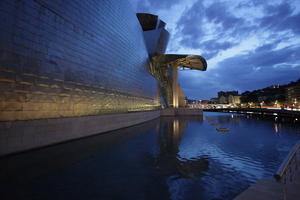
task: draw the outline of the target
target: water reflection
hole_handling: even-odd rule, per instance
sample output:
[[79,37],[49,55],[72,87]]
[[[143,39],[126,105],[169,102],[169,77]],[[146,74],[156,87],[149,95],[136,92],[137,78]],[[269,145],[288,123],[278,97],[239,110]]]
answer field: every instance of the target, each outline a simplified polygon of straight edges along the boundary
[[209,163],[207,157],[203,156],[198,158],[188,159],[180,157],[179,152],[179,148],[180,142],[183,137],[186,128],[189,122],[195,122],[200,123],[203,121],[201,117],[187,117],[179,119],[180,118],[165,118],[161,121],[159,130],[158,135],[158,142],[160,145],[160,150],[157,158],[156,159],[156,165],[164,172],[166,176],[179,175],[188,178],[192,178],[201,176],[204,171],[208,169]]
[[281,124],[279,123],[274,123],[274,129],[275,133],[279,134],[281,128]]
[[[0,188],[7,192],[9,197],[13,191],[17,188],[22,188],[33,183],[38,180],[60,171],[76,163],[81,162],[118,145],[137,137],[141,134],[152,130],[159,122],[159,120],[154,120],[131,127],[109,132],[102,134],[80,139],[35,150],[4,157],[0,157]],[[0,199],[2,199],[0,194]]]
[[[300,127],[292,124],[280,123],[274,124],[274,120],[265,120],[234,114],[205,113],[204,120],[200,117],[182,117],[178,118],[166,117],[135,126],[115,131],[105,134],[78,140],[0,159],[0,186],[2,190],[0,194],[0,200],[11,199],[68,199],[174,199],[178,200],[197,199],[203,199],[207,200],[216,199],[229,200],[261,178],[270,178],[294,144],[300,137]],[[217,132],[214,123],[231,130],[226,134]]]
[[211,123],[216,123],[216,119],[219,123],[229,123],[236,124],[236,125],[240,123],[241,121],[240,115],[232,114],[230,115],[221,115],[217,117],[215,116],[204,116],[204,118],[202,119],[209,121]]

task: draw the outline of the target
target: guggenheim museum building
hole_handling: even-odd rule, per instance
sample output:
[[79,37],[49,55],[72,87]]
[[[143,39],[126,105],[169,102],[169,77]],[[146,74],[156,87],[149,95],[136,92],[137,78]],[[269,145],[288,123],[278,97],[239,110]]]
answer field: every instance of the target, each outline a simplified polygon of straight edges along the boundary
[[161,109],[184,107],[184,95],[178,83],[178,68],[183,67],[205,71],[207,67],[205,59],[197,55],[186,55],[164,54],[169,40],[169,34],[165,27],[165,22],[155,15],[143,13],[135,13],[127,0],[88,1],[76,0],[0,0],[0,36],[1,41],[0,50],[0,155],[5,155],[95,134],[132,125],[158,117]]

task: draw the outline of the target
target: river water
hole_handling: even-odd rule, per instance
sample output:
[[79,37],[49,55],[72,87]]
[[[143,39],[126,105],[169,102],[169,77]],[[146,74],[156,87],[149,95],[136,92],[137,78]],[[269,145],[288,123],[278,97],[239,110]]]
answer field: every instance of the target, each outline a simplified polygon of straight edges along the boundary
[[[204,113],[204,117],[171,117],[158,119],[139,125],[91,137],[73,141],[3,158],[0,159],[0,199],[87,199],[152,199],[167,199],[230,200],[261,178],[271,178],[291,148],[300,138],[300,126],[293,123],[277,123],[273,120],[260,119],[246,115],[217,113]],[[219,132],[216,128],[226,128],[226,132]]]

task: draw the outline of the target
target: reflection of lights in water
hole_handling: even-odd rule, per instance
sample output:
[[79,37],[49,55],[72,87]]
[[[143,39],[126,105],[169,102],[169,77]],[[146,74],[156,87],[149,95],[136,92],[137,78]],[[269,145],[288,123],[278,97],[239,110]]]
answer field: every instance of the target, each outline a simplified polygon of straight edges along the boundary
[[174,120],[173,123],[173,129],[174,135],[178,135],[179,131],[179,120]]
[[279,115],[277,113],[273,113],[273,115]]
[[277,134],[280,130],[280,124],[276,123],[274,125],[274,129]]
[[231,119],[232,118],[235,116],[231,115]]

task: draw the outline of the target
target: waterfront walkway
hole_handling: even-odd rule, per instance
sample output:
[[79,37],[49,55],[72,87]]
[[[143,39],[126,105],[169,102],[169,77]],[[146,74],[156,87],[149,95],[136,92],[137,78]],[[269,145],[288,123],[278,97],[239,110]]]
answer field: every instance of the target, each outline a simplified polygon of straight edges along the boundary
[[282,164],[276,174],[278,181],[270,179],[262,179],[239,195],[233,200],[300,200],[300,141],[293,149]]
[[257,108],[218,108],[214,109],[203,109],[203,111],[214,112],[221,112],[232,113],[251,114],[255,114],[264,115],[269,116],[267,115],[274,116],[283,117],[300,118],[300,111],[285,110],[275,109]]

